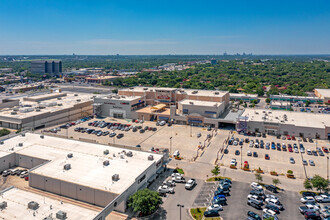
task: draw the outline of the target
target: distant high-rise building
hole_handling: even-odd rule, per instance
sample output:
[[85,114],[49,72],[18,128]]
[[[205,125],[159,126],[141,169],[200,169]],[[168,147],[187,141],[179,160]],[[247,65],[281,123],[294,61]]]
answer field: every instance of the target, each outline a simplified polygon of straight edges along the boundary
[[45,61],[47,60],[43,60],[41,61],[32,61],[31,64],[31,72],[34,73],[44,74],[46,73],[53,74],[57,74],[62,72],[62,62],[58,60],[51,60]]
[[215,59],[211,59],[211,64],[213,65],[217,64],[217,60]]

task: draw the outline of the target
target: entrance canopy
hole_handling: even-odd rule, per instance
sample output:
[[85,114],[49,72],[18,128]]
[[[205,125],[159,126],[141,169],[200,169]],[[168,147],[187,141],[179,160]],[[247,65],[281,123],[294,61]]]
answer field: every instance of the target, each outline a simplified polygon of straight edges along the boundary
[[158,111],[163,109],[167,106],[164,104],[159,104],[150,108],[152,109],[150,110],[154,111]]

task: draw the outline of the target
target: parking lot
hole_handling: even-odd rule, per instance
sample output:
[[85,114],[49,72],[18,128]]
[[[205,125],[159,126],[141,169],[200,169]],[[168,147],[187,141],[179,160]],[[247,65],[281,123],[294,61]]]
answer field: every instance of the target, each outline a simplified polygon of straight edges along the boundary
[[[274,142],[276,146],[277,142],[282,146],[283,142],[287,147],[289,143],[293,146],[295,142],[299,147],[299,143],[302,143],[305,149],[304,153],[299,152],[297,153],[287,151],[272,149],[267,150],[264,146],[263,150],[260,148],[250,147],[249,144],[244,142],[241,149],[241,145],[228,145],[228,154],[224,154],[222,159],[220,162],[226,166],[230,166],[230,162],[232,158],[235,158],[237,162],[237,167],[241,167],[241,163],[244,164],[244,161],[248,161],[251,170],[261,168],[264,172],[268,173],[275,170],[279,174],[286,174],[288,170],[292,170],[295,177],[298,178],[303,178],[310,177],[316,174],[323,176],[325,179],[327,176],[327,157],[330,156],[326,153],[322,156],[307,155],[306,150],[310,149],[311,151],[316,150],[316,147],[325,147],[329,148],[329,142],[317,140],[312,143],[294,140],[283,140],[273,136],[265,136],[267,138],[246,136],[235,133],[232,137],[242,139],[248,138],[255,141],[256,139],[263,140],[265,144]],[[249,150],[252,155],[255,151],[258,155],[258,157],[248,156],[246,155]],[[314,160],[315,166],[310,166],[309,160]],[[294,159],[295,163],[291,164],[289,160],[290,156]],[[305,166],[303,166],[302,160],[304,159],[309,163]],[[265,154],[269,154],[269,160],[265,160]],[[235,155],[235,151],[239,150],[239,155]]]
[[[84,141],[89,141],[104,144],[110,144],[132,146],[141,145],[142,150],[149,151],[152,147],[160,149],[169,148],[172,153],[179,149],[180,155],[183,159],[190,160],[197,155],[197,152],[200,146],[209,146],[210,142],[206,140],[209,133],[211,135],[214,131],[209,131],[205,128],[182,125],[176,125],[176,124],[169,126],[167,124],[163,126],[156,126],[156,122],[147,121],[143,123],[134,123],[130,120],[117,119],[111,118],[107,118],[103,119],[92,119],[56,132],[54,135],[71,138]],[[90,126],[87,124],[94,121],[100,121],[127,124],[135,126],[148,127],[156,128],[156,131],[150,131],[148,130],[141,134],[139,130],[134,133],[132,129],[128,131],[122,131],[116,130],[114,131],[117,135],[121,133],[125,136],[121,138],[113,137],[109,137],[109,135],[103,136],[97,136],[94,134],[83,133],[74,131],[75,128],[79,127],[95,129],[96,130],[107,131],[111,132],[111,130],[106,127],[102,128]],[[196,135],[200,133],[200,138]],[[223,139],[228,135],[226,134]]]

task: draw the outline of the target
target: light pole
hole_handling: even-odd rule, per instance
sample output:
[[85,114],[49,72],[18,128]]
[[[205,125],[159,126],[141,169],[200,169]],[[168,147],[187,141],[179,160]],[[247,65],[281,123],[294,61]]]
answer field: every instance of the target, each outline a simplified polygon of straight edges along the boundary
[[242,146],[243,148],[242,144],[240,148],[241,148],[241,170],[242,168]]
[[180,213],[179,217],[180,215],[180,220],[181,220],[181,208],[184,208],[184,205],[178,204],[177,203],[177,207],[179,207]]
[[172,137],[170,137],[170,150],[169,154],[171,155],[172,141]]
[[329,161],[329,156],[327,156],[327,180],[329,184],[329,163],[328,165]]
[[192,137],[192,124],[190,124],[190,137]]

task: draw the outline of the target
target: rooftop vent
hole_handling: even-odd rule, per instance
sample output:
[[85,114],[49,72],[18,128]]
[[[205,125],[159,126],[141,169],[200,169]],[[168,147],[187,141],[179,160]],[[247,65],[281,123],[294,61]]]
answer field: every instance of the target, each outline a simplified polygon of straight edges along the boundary
[[37,210],[39,208],[39,204],[36,202],[32,201],[28,203],[28,209]]
[[189,104],[193,105],[195,103],[193,102],[189,102]]
[[213,94],[218,95],[219,95],[219,92],[216,92]]
[[4,143],[4,141],[0,141],[0,144],[3,145]]
[[103,154],[106,155],[110,154],[109,153],[109,150],[104,150]]
[[68,170],[71,169],[71,164],[65,164],[64,166],[64,170]]
[[58,211],[56,214],[56,218],[58,219],[62,219],[63,220],[67,218],[67,213],[63,211]]
[[40,109],[38,108],[34,111],[39,112],[40,112]]
[[17,115],[17,112],[16,111],[12,111],[11,114],[12,115]]
[[143,90],[148,90],[148,88],[143,88]]
[[197,94],[199,92],[196,90],[191,93],[193,94]]
[[44,137],[44,135],[40,135],[40,138],[43,139]]
[[133,155],[134,154],[130,151],[128,151],[126,155],[128,157],[132,157]]
[[7,203],[8,202],[4,201],[0,203],[0,210],[2,210],[6,208],[7,207]]
[[113,182],[114,181],[118,181],[119,179],[119,174],[114,174],[112,177]]
[[63,106],[63,104],[61,103],[59,103],[58,106]]
[[153,155],[149,155],[148,158],[148,160],[152,161],[154,159]]
[[22,133],[21,136],[24,137],[25,137],[25,133]]
[[21,147],[23,146],[23,143],[19,143],[18,146]]
[[78,102],[79,102],[82,100],[80,99],[75,100]]
[[72,152],[71,154],[70,152],[67,156],[68,158],[72,158],[73,156]]
[[78,96],[78,94],[74,94],[74,96]]
[[120,158],[123,159],[124,159],[124,155],[120,155]]
[[60,97],[58,97],[57,100],[62,100],[62,98]]
[[44,218],[42,219],[44,220],[53,220],[53,218],[49,216]]
[[104,166],[108,166],[110,164],[109,161],[110,160],[105,160],[103,163]]

